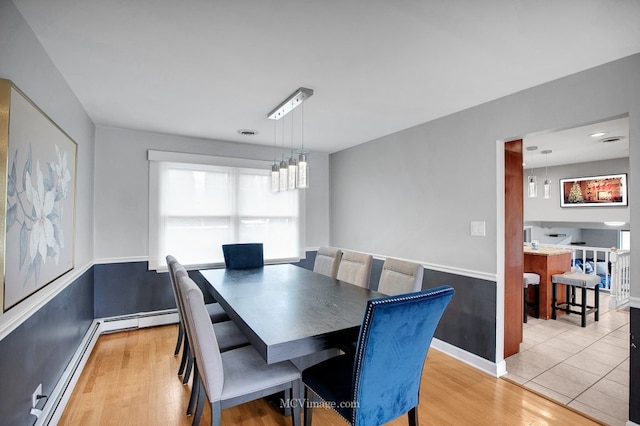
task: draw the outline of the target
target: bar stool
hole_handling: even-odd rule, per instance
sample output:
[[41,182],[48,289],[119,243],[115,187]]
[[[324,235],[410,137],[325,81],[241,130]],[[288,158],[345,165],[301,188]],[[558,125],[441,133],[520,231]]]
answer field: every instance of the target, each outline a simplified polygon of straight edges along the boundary
[[[586,327],[586,315],[594,313],[594,320],[599,322],[599,296],[600,276],[581,273],[565,272],[565,273],[552,275],[552,319],[556,320],[556,309],[568,314],[572,313],[581,314],[581,327]],[[566,302],[561,303],[557,303],[557,292],[556,285],[563,284],[566,288]],[[594,291],[595,297],[594,307],[587,304],[587,289]],[[576,288],[580,287],[582,291],[580,303],[576,303]],[[580,307],[580,311],[570,309],[574,306]]]
[[[539,318],[539,291],[540,275],[535,273],[525,272],[523,275],[524,292],[523,303],[523,322],[527,324],[527,320],[529,307],[534,307],[535,316]],[[528,289],[529,285],[534,286],[535,290],[535,297],[534,302],[530,303],[527,302]]]

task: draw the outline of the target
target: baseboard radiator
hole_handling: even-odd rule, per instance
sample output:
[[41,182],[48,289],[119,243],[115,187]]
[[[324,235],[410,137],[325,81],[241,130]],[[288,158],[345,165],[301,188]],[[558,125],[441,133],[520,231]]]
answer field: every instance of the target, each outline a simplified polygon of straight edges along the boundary
[[93,321],[57,384],[51,393],[36,422],[35,426],[52,425],[57,425],[94,347],[101,334],[178,323],[178,315],[175,309],[151,312],[115,317],[97,319]]

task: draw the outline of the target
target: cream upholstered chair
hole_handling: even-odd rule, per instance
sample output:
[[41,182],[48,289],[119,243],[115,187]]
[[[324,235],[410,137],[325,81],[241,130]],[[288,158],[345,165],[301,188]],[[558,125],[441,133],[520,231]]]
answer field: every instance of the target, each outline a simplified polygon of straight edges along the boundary
[[395,295],[421,291],[424,271],[423,265],[417,263],[388,258],[384,262],[379,282],[378,292],[389,295]]
[[372,256],[367,254],[349,251],[344,251],[339,265],[336,277],[339,280],[347,282],[361,287],[368,288],[369,286],[371,268],[372,260]]
[[339,264],[342,257],[342,252],[340,249],[329,247],[320,247],[318,250],[315,258],[313,271],[336,279]]
[[[240,404],[282,391],[288,391],[290,398],[298,398],[301,384],[300,371],[290,360],[268,365],[251,345],[221,353],[216,337],[216,331],[211,326],[204,303],[202,292],[189,277],[184,276],[179,279],[179,285],[183,291],[187,324],[187,329],[191,335],[192,348],[195,356],[193,391],[197,393],[198,399],[193,424],[198,426],[206,396],[211,406],[211,425],[220,425],[222,409]],[[291,409],[293,426],[300,424],[300,409]]]

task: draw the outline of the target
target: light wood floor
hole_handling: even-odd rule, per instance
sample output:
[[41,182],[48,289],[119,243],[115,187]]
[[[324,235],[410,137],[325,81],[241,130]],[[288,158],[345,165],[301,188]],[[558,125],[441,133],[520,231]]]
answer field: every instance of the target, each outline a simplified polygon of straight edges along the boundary
[[[180,358],[172,356],[178,327],[174,325],[101,335],[65,409],[59,425],[190,425],[192,420],[184,415],[190,392],[190,385],[182,385],[177,373]],[[419,412],[420,425],[597,425],[594,421],[506,380],[494,378],[433,349],[429,353],[422,378]],[[290,419],[282,416],[263,399],[222,411],[222,425],[290,425]],[[314,412],[314,425],[325,426],[346,424],[337,415],[328,409],[317,408]],[[407,425],[406,415],[390,423],[390,425]],[[206,407],[201,424],[210,424],[210,413]]]

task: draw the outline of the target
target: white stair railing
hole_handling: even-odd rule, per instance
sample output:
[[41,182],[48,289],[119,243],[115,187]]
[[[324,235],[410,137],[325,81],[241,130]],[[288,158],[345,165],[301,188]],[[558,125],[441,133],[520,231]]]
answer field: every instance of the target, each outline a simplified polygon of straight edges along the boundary
[[610,256],[611,263],[612,267],[611,272],[612,277],[611,286],[610,308],[618,309],[623,307],[629,303],[630,299],[630,251],[617,250],[613,249]]
[[[609,308],[616,309],[623,307],[629,303],[630,291],[630,251],[617,250],[615,247],[611,248],[593,247],[578,245],[540,244],[542,246],[571,250],[572,254],[572,265],[580,264],[583,273],[588,273],[597,274],[603,277],[603,284],[600,288],[611,293]],[[587,271],[586,267],[588,261],[593,270]]]

